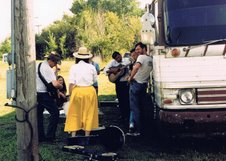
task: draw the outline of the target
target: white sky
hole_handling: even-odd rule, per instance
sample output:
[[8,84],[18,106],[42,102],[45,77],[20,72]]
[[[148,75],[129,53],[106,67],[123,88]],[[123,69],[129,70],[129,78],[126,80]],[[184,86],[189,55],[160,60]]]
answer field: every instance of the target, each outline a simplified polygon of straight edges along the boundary
[[[34,20],[35,30],[36,32],[41,31],[41,29],[47,26],[51,23],[56,20],[61,19],[64,13],[69,13],[69,10],[72,4],[73,0],[33,0],[34,6],[33,10],[34,14]],[[0,0],[0,42],[4,40],[5,38],[10,36],[11,26],[11,0]],[[141,2],[141,8],[145,8],[143,6],[152,0],[137,0]]]

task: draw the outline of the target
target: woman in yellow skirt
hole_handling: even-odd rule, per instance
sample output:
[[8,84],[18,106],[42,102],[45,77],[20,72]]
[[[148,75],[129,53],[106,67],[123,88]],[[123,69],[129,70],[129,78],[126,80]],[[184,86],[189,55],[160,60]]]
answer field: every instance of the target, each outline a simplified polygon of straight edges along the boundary
[[98,128],[99,124],[98,119],[98,106],[97,95],[95,89],[92,85],[93,85],[93,83],[97,82],[97,73],[95,67],[91,64],[89,64],[89,58],[93,57],[92,56],[88,51],[86,47],[80,47],[78,52],[77,52],[73,54],[76,59],[76,64],[72,65],[69,72],[69,88],[70,100],[67,114],[65,126],[64,131],[67,132],[71,132],[73,138],[75,136],[77,131],[81,129],[85,131],[85,136],[89,136],[92,129]]

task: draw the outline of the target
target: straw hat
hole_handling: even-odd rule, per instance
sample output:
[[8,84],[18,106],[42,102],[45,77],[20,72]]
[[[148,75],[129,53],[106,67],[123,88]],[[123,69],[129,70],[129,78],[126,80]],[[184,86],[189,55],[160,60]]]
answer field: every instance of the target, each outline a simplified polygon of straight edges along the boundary
[[73,53],[73,56],[80,59],[87,59],[92,57],[93,56],[88,50],[86,47],[80,47],[78,51],[78,52]]

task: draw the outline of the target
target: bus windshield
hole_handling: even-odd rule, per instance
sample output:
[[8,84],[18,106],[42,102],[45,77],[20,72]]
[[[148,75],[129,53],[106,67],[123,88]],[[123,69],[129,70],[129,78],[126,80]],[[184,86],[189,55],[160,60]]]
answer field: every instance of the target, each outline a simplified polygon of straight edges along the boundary
[[[206,43],[206,42],[221,39],[226,39],[226,0],[164,0],[163,6],[164,12],[164,23],[165,39],[166,43],[170,46],[183,46],[198,45]],[[221,43],[226,43],[224,42],[218,42]]]

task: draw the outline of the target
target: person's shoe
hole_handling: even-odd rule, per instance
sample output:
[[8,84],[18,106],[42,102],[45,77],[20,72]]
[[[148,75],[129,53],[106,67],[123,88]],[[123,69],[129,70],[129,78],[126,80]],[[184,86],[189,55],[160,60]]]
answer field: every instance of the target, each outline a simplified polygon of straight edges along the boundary
[[137,137],[141,135],[139,132],[131,132],[127,133],[128,136],[132,136]]
[[133,123],[130,123],[129,126],[129,133],[134,133],[135,129],[135,128]]
[[140,132],[135,132],[134,131],[133,136],[140,136]]
[[134,128],[134,124],[132,123],[130,123],[129,126],[129,128]]
[[135,129],[134,124],[130,123],[129,125],[129,129],[127,135],[132,136],[134,135]]

